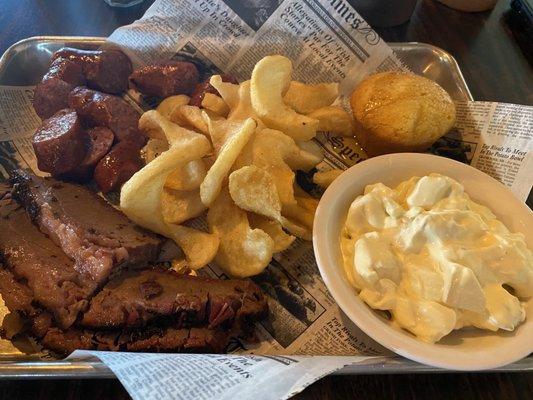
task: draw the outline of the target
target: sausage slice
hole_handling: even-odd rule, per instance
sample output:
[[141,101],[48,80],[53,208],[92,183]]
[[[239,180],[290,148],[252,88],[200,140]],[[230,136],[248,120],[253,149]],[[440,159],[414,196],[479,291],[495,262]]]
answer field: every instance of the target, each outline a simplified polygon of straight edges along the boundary
[[132,65],[129,57],[119,50],[83,50],[65,47],[55,52],[52,59],[65,58],[77,64],[81,67],[88,86],[94,89],[113,94],[117,94],[126,91],[128,87],[128,78],[132,71]]
[[58,58],[52,62],[48,71],[43,77],[42,81],[36,87],[34,93],[33,105],[37,115],[43,119],[49,118],[55,113],[60,110],[68,107],[68,96],[74,87],[84,84],[85,80],[80,66],[66,59]]
[[117,141],[127,140],[138,141],[141,145],[145,142],[145,137],[138,129],[139,115],[135,109],[120,97],[92,90],[85,87],[77,87],[69,94],[69,104],[78,114],[82,122],[88,127],[101,126],[106,127],[112,130]]
[[63,109],[44,121],[42,125],[35,133],[32,140],[32,144],[37,158],[38,167],[41,171],[50,173],[54,176],[69,172],[78,166],[85,157],[87,135],[83,129],[75,111],[71,109]]
[[86,154],[82,162],[73,170],[61,176],[61,179],[83,182],[90,180],[95,167],[100,160],[106,155],[111,148],[114,140],[114,134],[110,129],[103,127],[95,127],[87,130],[87,134],[88,136]]
[[106,193],[117,189],[131,177],[136,172],[143,167],[143,163],[140,154],[140,147],[137,143],[126,140],[116,144],[106,156],[100,160],[95,169],[94,174],[94,179],[103,193]]
[[182,61],[173,61],[171,60],[150,65],[137,69],[131,74],[130,79],[132,86],[145,95],[163,98],[179,94],[184,94],[188,95],[192,93],[199,80],[199,73],[196,67],[193,63]]

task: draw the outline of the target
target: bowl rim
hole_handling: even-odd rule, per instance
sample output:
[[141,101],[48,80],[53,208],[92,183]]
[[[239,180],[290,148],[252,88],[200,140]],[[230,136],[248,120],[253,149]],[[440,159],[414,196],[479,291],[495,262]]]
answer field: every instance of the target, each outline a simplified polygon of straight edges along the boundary
[[[313,231],[313,248],[317,264],[324,283],[343,312],[366,334],[380,344],[400,355],[425,364],[448,369],[470,371],[496,368],[516,361],[533,353],[533,341],[527,340],[528,332],[533,338],[533,323],[527,320],[533,317],[528,314],[525,322],[513,332],[509,346],[492,346],[473,355],[469,353],[470,360],[461,359],[458,348],[426,343],[406,333],[392,327],[380,319],[370,307],[360,299],[354,288],[347,282],[343,268],[334,259],[340,255],[340,247],[334,248],[329,247],[328,235],[332,233],[330,228],[332,215],[343,194],[350,191],[349,186],[359,176],[365,176],[364,172],[400,162],[413,164],[422,163],[432,170],[436,164],[465,171],[465,176],[470,175],[492,186],[497,190],[514,201],[513,215],[525,215],[533,227],[533,212],[522,202],[516,198],[508,188],[493,178],[472,166],[447,158],[429,154],[413,153],[395,153],[372,158],[361,162],[348,169],[342,174],[327,188],[320,201],[315,216]],[[488,335],[492,332],[479,330],[481,334]],[[377,179],[362,186],[381,181]],[[339,215],[346,215],[348,207]],[[523,326],[527,325],[519,334],[517,331]],[[490,350],[491,357],[485,357]],[[528,305],[532,302],[533,298],[529,298]],[[348,205],[354,200],[353,195]],[[387,173],[385,167],[382,173]],[[403,180],[409,179],[408,175]],[[468,187],[464,190],[468,193]]]

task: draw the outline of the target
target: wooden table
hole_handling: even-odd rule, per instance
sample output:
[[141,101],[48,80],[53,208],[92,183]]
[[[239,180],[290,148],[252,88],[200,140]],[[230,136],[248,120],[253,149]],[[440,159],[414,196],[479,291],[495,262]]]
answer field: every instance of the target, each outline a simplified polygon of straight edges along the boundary
[[[515,41],[511,32],[505,23],[505,13],[509,7],[509,1],[500,0],[493,12],[466,14],[452,10],[432,0],[421,0],[410,22],[402,26],[379,30],[380,35],[387,41],[415,41],[426,42],[444,48],[456,57],[468,83],[475,99],[533,104],[533,75],[531,66]],[[522,399],[533,398],[533,373],[502,374],[476,374],[341,376],[326,377],[306,390],[296,398],[330,399],[381,399],[385,398],[404,399],[422,398],[441,399],[461,398],[476,399]],[[140,17],[152,2],[148,0],[141,5],[126,10],[112,9],[101,0],[0,0],[0,53],[4,52],[11,44],[26,37],[38,35],[72,35],[107,36],[117,27],[131,22]],[[129,396],[116,380],[58,381],[0,381],[0,399],[99,399],[104,398],[123,399]]]

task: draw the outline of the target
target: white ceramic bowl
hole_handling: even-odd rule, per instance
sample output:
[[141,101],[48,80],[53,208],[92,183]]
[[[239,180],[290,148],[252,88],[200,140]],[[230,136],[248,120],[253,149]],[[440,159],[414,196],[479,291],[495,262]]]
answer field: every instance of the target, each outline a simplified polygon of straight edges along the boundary
[[475,329],[466,329],[455,331],[436,344],[425,343],[406,332],[393,327],[364,303],[345,278],[340,247],[340,234],[351,202],[362,193],[366,185],[378,182],[393,186],[414,176],[422,176],[434,172],[449,176],[464,185],[466,191],[473,200],[490,208],[511,231],[524,233],[529,249],[533,248],[533,213],[504,186],[489,176],[469,166],[446,158],[426,154],[405,153],[381,156],[364,161],[345,171],[326,191],[321,200],[316,213],[313,232],[313,242],[316,259],[323,279],[329,290],[344,313],[364,332],[382,345],[399,354],[413,360],[433,366],[457,370],[478,370],[494,368],[508,364],[527,356],[533,352],[533,297],[526,304],[527,320],[513,332],[493,332]]

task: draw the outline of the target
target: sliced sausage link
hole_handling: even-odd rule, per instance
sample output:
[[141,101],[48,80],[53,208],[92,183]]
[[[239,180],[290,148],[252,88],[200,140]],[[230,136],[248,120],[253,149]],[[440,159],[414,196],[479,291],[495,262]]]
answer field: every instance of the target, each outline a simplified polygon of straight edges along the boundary
[[39,129],[35,133],[32,140],[32,144],[36,155],[38,167],[41,171],[50,173],[54,176],[69,172],[77,167],[85,157],[86,152],[87,134],[82,128],[80,121],[75,111],[71,109],[63,109],[56,113],[50,118],[45,120]]
[[183,94],[190,95],[193,91],[199,80],[199,73],[197,68],[193,63],[182,61],[170,61],[161,62],[145,66],[134,71],[130,76],[130,82],[133,87],[146,96],[150,96],[164,98],[174,95]]
[[78,114],[82,122],[88,127],[101,126],[106,127],[112,130],[117,141],[128,140],[137,141],[142,145],[146,139],[143,134],[138,128],[139,114],[134,108],[120,97],[92,90],[85,87],[77,87],[69,94],[69,104]]
[[58,58],[52,62],[48,71],[43,77],[42,81],[36,86],[34,93],[33,105],[36,112],[43,120],[48,118],[60,110],[68,107],[68,96],[71,90],[76,86],[83,85],[85,81],[80,67],[76,64],[64,58]]
[[69,48],[62,48],[53,54],[52,61],[58,58],[65,58],[77,64],[81,67],[88,86],[94,89],[113,94],[117,94],[126,91],[128,86],[128,78],[132,71],[132,65],[129,57],[119,50],[98,50],[94,51]]
[[125,140],[115,145],[108,154],[99,161],[94,172],[94,178],[100,189],[104,193],[119,189],[135,172],[142,168],[143,164],[140,154],[140,148],[137,143]]
[[61,176],[60,178],[66,180],[70,181],[85,182],[91,179],[92,175],[97,164],[108,152],[111,148],[114,140],[114,134],[110,129],[103,127],[96,127],[87,130],[88,139],[86,154],[82,162],[73,170]]

